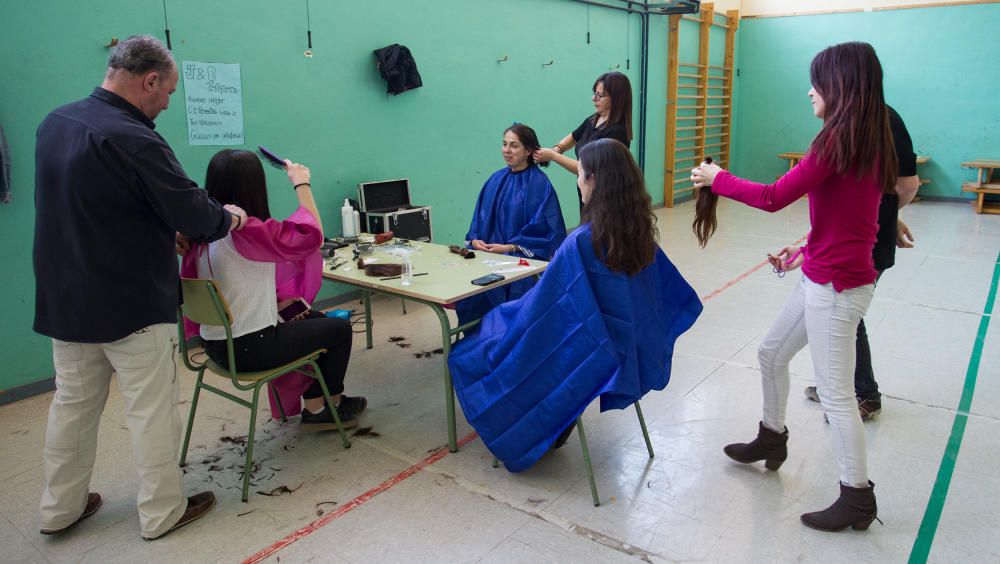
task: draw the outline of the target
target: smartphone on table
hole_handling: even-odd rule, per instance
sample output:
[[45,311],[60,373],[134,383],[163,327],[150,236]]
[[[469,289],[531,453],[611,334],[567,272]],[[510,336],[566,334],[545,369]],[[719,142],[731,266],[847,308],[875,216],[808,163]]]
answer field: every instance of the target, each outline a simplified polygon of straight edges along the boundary
[[493,273],[477,278],[471,281],[471,283],[477,285],[482,286],[486,286],[505,279],[504,275]]

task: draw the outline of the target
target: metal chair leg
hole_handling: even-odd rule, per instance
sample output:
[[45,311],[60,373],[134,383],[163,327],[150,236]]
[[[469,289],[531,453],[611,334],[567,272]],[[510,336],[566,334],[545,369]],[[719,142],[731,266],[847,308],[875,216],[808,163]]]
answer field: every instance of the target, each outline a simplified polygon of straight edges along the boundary
[[371,294],[369,291],[362,291],[362,300],[364,304],[365,310],[366,336],[366,349],[373,349],[372,334],[372,327]]
[[253,390],[253,398],[251,408],[250,423],[247,440],[246,449],[246,456],[243,481],[242,494],[242,500],[244,503],[248,501],[248,492],[250,475],[252,470],[255,430],[257,412],[259,400],[259,393],[262,386],[255,386]]
[[648,433],[647,429],[641,409],[638,400],[634,404],[638,417],[649,455],[649,459],[654,457],[654,453]]
[[407,314],[406,303],[405,299],[401,298],[402,312],[405,316]]
[[600,503],[591,462],[586,436],[581,416],[577,419],[576,424],[580,437],[580,441],[582,450],[593,501],[595,507],[600,505]]
[[342,441],[343,446],[346,450],[352,446],[347,436],[336,408],[333,402],[320,370],[315,363],[309,363],[313,368],[315,376],[320,384],[328,409],[330,409]]
[[280,397],[273,385],[273,381],[268,382],[269,393],[273,396],[278,407],[278,410],[281,417],[281,422],[286,423],[287,421],[287,417],[282,405]]
[[198,374],[195,389],[189,414],[188,422],[180,456],[180,466],[186,465],[186,457],[188,449],[194,421],[199,399],[204,372],[204,369],[201,369]]

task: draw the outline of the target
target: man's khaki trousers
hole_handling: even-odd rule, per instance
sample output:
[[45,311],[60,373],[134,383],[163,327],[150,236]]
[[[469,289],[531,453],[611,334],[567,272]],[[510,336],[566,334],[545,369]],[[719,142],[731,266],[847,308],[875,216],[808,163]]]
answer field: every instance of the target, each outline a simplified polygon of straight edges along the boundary
[[118,341],[103,344],[73,343],[52,339],[57,389],[50,408],[44,453],[45,486],[40,505],[42,529],[60,529],[73,523],[82,513],[86,504],[97,448],[98,428],[109,390],[112,373],[117,373],[119,389],[124,400],[128,428],[131,436],[133,454],[141,481],[137,501],[142,537],[153,538],[162,535],[181,518],[188,504],[182,493],[182,476],[178,458],[182,427],[176,407],[179,393],[175,363],[177,331],[175,324],[155,324],[140,330]]

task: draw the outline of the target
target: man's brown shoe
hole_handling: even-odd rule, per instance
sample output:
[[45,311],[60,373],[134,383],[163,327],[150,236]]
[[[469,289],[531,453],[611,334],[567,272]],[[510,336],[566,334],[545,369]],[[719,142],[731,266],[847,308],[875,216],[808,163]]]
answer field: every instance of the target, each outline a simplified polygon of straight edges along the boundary
[[89,493],[87,503],[81,516],[68,526],[60,529],[41,529],[39,534],[48,535],[54,535],[64,532],[74,526],[81,521],[94,514],[102,505],[102,497],[97,493]]
[[173,526],[160,536],[154,537],[143,537],[144,540],[155,540],[161,538],[201,517],[211,510],[215,506],[216,498],[212,492],[202,492],[188,498],[188,505],[186,510],[179,520]]

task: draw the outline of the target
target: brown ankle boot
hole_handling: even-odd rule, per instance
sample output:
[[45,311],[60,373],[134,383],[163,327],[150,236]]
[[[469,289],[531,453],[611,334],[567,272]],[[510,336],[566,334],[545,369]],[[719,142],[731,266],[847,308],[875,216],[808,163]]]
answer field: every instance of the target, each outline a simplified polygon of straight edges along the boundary
[[841,495],[831,506],[824,510],[801,515],[801,520],[805,525],[818,530],[833,532],[843,530],[849,526],[856,530],[866,530],[873,520],[878,520],[877,513],[877,508],[873,482],[869,481],[869,486],[865,488],[855,488],[840,484]]
[[760,422],[757,436],[751,443],[738,443],[727,445],[724,449],[725,454],[734,460],[743,463],[751,463],[764,460],[766,469],[777,471],[787,458],[787,448],[788,432],[787,427],[781,434],[766,427]]

